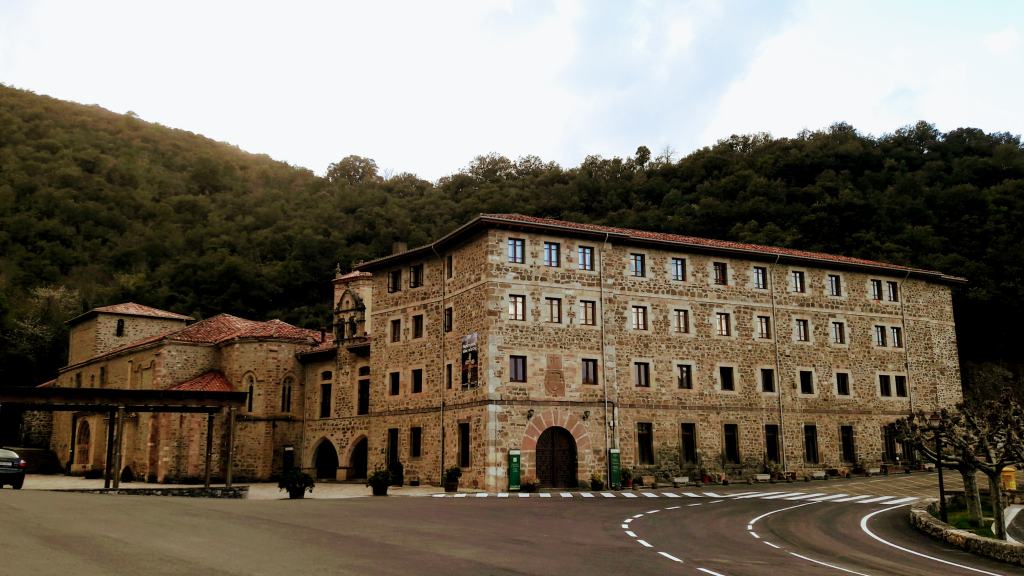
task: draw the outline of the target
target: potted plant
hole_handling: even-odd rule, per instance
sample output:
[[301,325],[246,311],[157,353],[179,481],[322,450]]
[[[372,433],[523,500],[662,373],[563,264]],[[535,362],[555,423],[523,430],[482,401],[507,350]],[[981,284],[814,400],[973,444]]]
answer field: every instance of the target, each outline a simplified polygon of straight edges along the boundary
[[599,491],[604,489],[604,482],[602,477],[596,473],[592,473],[590,480],[590,489],[594,491]]
[[631,470],[627,468],[620,469],[620,479],[622,488],[628,489],[632,488],[632,474]]
[[525,476],[522,480],[520,484],[520,492],[528,492],[530,493],[535,492],[539,489],[539,483],[534,477],[530,476]]
[[296,468],[293,468],[284,473],[280,480],[278,485],[280,490],[287,490],[290,499],[303,499],[306,491],[312,493],[315,483],[313,477]]
[[453,466],[446,470],[444,480],[444,486],[445,492],[458,492],[459,480],[462,475],[462,471],[460,467],[456,466]]
[[387,469],[381,468],[377,468],[367,479],[367,485],[372,488],[372,494],[375,496],[386,496],[388,488],[391,484],[391,474]]

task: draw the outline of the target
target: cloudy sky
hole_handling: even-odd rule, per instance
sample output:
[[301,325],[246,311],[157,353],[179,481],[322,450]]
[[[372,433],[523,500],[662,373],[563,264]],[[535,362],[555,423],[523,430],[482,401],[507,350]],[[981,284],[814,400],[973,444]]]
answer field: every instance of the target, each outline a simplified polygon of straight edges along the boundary
[[781,137],[843,121],[876,136],[923,119],[946,131],[963,125],[1022,134],[1024,125],[1024,2],[1012,1],[679,1],[493,0],[382,2],[245,2],[178,0],[174,2],[0,0],[0,83],[121,112],[133,111],[144,119],[198,133],[322,173],[330,163],[352,153],[370,157],[390,173],[412,172],[431,180],[464,168],[476,155],[495,152],[514,158],[528,153],[572,167],[589,154],[625,157],[644,144],[656,154],[670,148],[678,157],[733,134],[766,131]]

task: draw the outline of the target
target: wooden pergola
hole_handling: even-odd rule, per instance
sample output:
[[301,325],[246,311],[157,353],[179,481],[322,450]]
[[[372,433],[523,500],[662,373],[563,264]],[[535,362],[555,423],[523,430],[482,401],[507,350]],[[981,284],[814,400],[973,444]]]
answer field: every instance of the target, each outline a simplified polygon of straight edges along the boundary
[[[225,485],[230,487],[232,482],[233,456],[233,440],[235,433],[235,417],[237,409],[246,403],[247,392],[163,390],[134,390],[79,388],[32,388],[8,387],[0,389],[0,406],[11,405],[30,410],[56,412],[84,412],[107,413],[109,417],[107,427],[107,445],[104,474],[104,488],[119,489],[125,419],[129,413],[203,413],[207,415],[205,458],[205,486],[210,487],[213,425],[215,415],[227,410],[228,422],[227,455]],[[73,419],[69,463],[74,457],[77,415]]]

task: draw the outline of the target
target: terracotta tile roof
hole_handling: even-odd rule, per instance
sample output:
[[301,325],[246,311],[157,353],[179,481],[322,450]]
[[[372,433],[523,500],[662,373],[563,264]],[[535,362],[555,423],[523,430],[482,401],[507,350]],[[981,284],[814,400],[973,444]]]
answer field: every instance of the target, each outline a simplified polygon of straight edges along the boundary
[[49,388],[56,387],[57,379],[52,379],[54,380],[51,380],[35,386],[37,388]]
[[68,321],[67,324],[73,324],[90,317],[94,316],[99,313],[116,314],[188,321],[194,320],[192,317],[168,311],[158,309],[132,302],[118,304],[100,307],[92,309]]
[[168,339],[181,342],[210,343],[217,343],[234,337],[241,332],[259,323],[255,321],[245,319],[228,314],[219,314],[210,318],[200,321],[174,333],[168,335]]
[[166,389],[170,390],[191,391],[223,391],[228,392],[233,391],[233,387],[224,375],[224,374],[218,371],[210,371],[191,379],[171,386]]
[[311,339],[314,341],[319,341],[320,335],[319,331],[312,330],[296,327],[274,318],[273,320],[262,322],[257,322],[241,330],[235,337],[242,338],[274,338],[297,339]]
[[346,274],[336,276],[333,280],[334,283],[340,283],[349,282],[357,279],[364,278],[368,278],[372,277],[372,273],[357,271],[353,271]]

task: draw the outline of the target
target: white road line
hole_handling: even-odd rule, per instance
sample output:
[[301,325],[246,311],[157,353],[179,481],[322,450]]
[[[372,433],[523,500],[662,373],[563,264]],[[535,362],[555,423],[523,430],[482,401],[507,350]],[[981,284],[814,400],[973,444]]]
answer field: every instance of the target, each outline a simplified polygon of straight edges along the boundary
[[788,497],[802,495],[806,493],[800,492],[791,492],[785,493],[786,492],[772,496],[768,496],[761,498],[770,500],[775,499],[780,499]]
[[624,529],[628,529],[629,528],[629,524],[628,524],[625,523],[620,526]]
[[765,544],[777,549],[781,549],[781,547],[777,545],[767,541],[763,541]]
[[918,500],[918,497],[904,497],[883,503],[888,506],[889,505],[905,504],[911,502]]
[[550,498],[552,494],[548,493],[539,493],[539,497],[542,498]]
[[868,495],[857,495],[855,496],[851,496],[834,500],[834,502],[849,502],[861,499],[868,498]]
[[702,497],[701,495],[691,492],[685,492],[684,495],[693,498],[698,498]]
[[875,503],[886,500],[890,500],[891,496],[883,496],[879,497],[875,497],[865,500],[859,501],[858,503],[862,504]]
[[748,531],[751,530],[752,530],[753,526],[749,524],[748,524],[746,528]]
[[563,498],[571,498],[573,497],[572,493],[568,492],[561,492],[560,495]]
[[646,512],[646,514],[652,514],[656,513],[660,511],[660,509],[657,509],[653,510]]
[[807,494],[793,497],[785,498],[785,500],[803,500],[820,496],[824,496],[826,493],[813,493],[811,494]]
[[698,570],[703,572],[712,576],[725,576],[725,575],[703,568],[697,568]]
[[712,492],[704,492],[703,495],[707,497],[720,498],[724,497],[723,496],[719,494]]
[[625,534],[632,538],[636,538],[637,536],[634,532],[627,530],[626,529]]
[[432,497],[438,498],[442,498],[446,497],[446,494],[433,494]]
[[653,493],[649,492],[642,492],[643,496],[650,498],[655,498],[659,497],[658,494]]
[[463,498],[467,497],[467,494],[465,493],[458,493],[453,496],[456,498]]
[[780,512],[789,510],[809,505],[817,504],[813,502],[806,502],[804,503],[772,511],[763,514],[749,521],[747,525],[752,526],[762,519],[766,517]]
[[635,518],[627,518],[629,519],[625,519],[623,522],[627,524],[631,523],[634,519]]
[[826,563],[822,561],[817,560],[792,552],[788,552],[792,555],[814,563],[815,563],[838,570],[860,576],[870,576],[868,575],[831,564]]
[[607,492],[602,492],[601,495],[606,498],[615,498],[615,496],[613,493]]
[[760,537],[756,532],[750,531],[749,532],[753,538],[754,537],[756,539],[760,539]]
[[719,500],[714,500],[707,503],[712,504],[722,502],[725,500],[723,499],[717,499]]
[[664,492],[663,495],[669,498],[678,498],[681,497],[677,494],[670,492]]
[[580,495],[584,498],[593,498],[594,496],[592,493],[588,492],[581,492]]
[[634,519],[639,518],[641,518],[644,514],[642,513],[640,513],[633,516]]
[[849,496],[845,493],[840,493],[838,494],[828,495],[818,498],[811,499],[814,501],[821,502],[831,500],[845,496]]
[[700,506],[704,503],[695,503],[693,504],[689,504],[688,507]]
[[497,496],[499,498],[507,498],[509,497],[509,493],[504,492],[500,492]]
[[754,497],[758,495],[764,493],[760,492],[748,491],[749,492],[744,492],[729,494],[725,496],[735,498],[746,497]]
[[681,508],[681,506],[674,506],[666,508],[666,510],[673,510]]
[[637,498],[637,495],[630,492],[626,492],[622,494],[625,498]]
[[518,494],[519,499],[520,498],[528,498],[532,495],[529,493],[522,493],[522,492]]
[[489,496],[491,494],[484,492],[479,493],[475,494],[475,497],[480,498],[484,498]]
[[681,563],[683,562],[682,560],[672,555],[662,551],[657,552],[663,556],[673,561]]
[[760,498],[765,499],[772,495],[784,494],[785,493],[774,491],[776,492],[756,492],[741,496],[737,496],[736,499],[743,499]]
[[653,548],[653,545],[650,544],[644,540],[640,539],[638,539],[637,542],[648,548]]
[[921,557],[941,563],[962,568],[990,576],[1003,576],[995,573],[937,558],[894,544],[883,539],[872,532],[868,527],[868,521],[874,516],[878,514],[902,507],[901,505],[881,509],[870,513],[862,517],[860,524],[861,530],[877,541],[902,551]]

